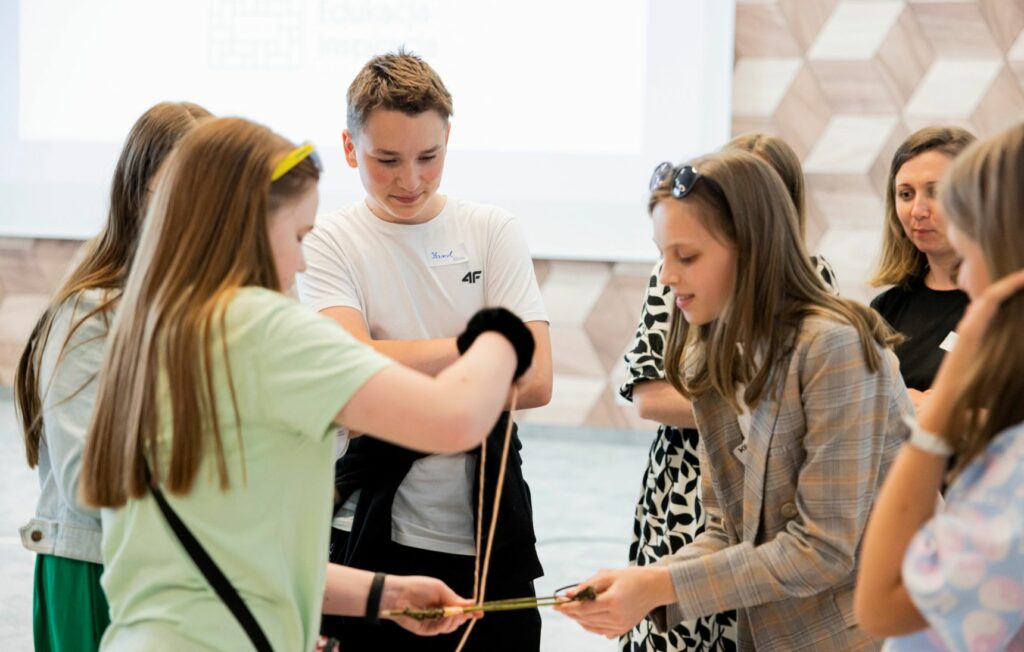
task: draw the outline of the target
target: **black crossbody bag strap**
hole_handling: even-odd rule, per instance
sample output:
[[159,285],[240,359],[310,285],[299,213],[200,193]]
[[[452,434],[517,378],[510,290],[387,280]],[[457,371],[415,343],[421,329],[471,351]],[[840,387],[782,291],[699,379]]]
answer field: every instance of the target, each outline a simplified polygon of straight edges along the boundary
[[[181,544],[218,596],[228,608],[241,626],[258,652],[274,652],[261,627],[234,587],[209,555],[167,502],[161,490],[150,483],[150,488],[157,503],[166,520]],[[147,482],[149,475],[147,467]]]

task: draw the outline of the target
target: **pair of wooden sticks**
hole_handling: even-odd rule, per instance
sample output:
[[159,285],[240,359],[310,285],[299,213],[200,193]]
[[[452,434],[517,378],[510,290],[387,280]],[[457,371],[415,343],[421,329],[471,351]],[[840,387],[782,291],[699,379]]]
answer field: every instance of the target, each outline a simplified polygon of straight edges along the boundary
[[517,598],[484,602],[476,605],[465,607],[439,607],[427,609],[419,609],[385,610],[384,615],[390,617],[407,617],[421,621],[479,612],[484,613],[489,612],[508,611],[566,604],[576,601],[588,601],[593,600],[597,597],[597,593],[593,587],[589,586],[583,589],[572,598],[564,595],[557,595],[533,598]]

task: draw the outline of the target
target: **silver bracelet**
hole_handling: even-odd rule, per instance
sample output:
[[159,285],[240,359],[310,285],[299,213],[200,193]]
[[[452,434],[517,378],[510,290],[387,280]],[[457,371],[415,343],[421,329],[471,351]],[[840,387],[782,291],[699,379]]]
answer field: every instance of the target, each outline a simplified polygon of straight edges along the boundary
[[903,420],[910,429],[911,433],[907,443],[911,446],[923,452],[939,457],[947,458],[953,455],[954,451],[950,445],[944,438],[921,427],[915,418],[908,416],[904,416]]

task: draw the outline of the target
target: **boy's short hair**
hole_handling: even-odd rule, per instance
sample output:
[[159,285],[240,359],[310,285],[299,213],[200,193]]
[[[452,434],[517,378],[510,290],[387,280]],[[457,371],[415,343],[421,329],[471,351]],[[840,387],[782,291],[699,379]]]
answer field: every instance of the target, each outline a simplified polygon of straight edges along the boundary
[[414,116],[429,110],[437,111],[446,122],[452,114],[452,98],[439,76],[423,59],[400,48],[397,52],[378,55],[366,63],[349,86],[347,93],[347,126],[350,134],[356,136],[372,111],[379,109],[399,111],[408,115]]

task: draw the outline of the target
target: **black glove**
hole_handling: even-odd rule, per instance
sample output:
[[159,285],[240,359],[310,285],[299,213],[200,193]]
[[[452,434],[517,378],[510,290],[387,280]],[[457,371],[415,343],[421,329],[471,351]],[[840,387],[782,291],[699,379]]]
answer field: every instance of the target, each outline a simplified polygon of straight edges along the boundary
[[535,347],[535,343],[531,332],[517,316],[505,308],[485,308],[477,312],[469,321],[464,332],[457,337],[457,347],[460,353],[465,353],[480,334],[486,331],[495,331],[501,334],[512,344],[517,356],[517,364],[513,380],[520,378],[530,367]]

